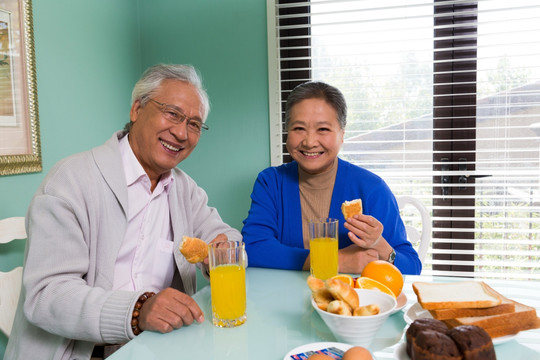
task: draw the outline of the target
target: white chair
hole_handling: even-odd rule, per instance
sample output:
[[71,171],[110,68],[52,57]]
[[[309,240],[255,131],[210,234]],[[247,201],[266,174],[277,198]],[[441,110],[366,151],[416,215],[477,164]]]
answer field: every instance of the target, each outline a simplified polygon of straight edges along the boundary
[[[8,272],[0,272],[0,329],[8,338],[10,335],[19,297],[22,281],[22,267],[19,266]],[[8,243],[16,239],[27,239],[24,221],[24,217],[12,217],[0,220],[0,244]]]
[[408,205],[416,208],[420,215],[421,221],[421,232],[416,228],[410,225],[405,225],[408,239],[416,248],[420,259],[423,264],[429,248],[431,240],[431,218],[425,206],[416,198],[409,196],[397,196],[396,199],[401,212]]

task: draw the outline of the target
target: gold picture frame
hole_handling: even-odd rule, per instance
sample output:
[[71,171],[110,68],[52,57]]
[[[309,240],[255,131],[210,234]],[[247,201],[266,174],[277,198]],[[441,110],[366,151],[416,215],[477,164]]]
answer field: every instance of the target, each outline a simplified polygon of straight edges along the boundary
[[9,175],[42,171],[42,163],[38,111],[33,25],[31,0],[1,0],[0,5],[0,175]]

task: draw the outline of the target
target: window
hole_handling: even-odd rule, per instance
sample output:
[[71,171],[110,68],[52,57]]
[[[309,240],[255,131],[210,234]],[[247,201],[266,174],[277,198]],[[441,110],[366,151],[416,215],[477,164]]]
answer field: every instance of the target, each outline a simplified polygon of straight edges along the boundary
[[[482,277],[540,279],[540,3],[534,0],[480,0],[476,1],[444,0],[316,0],[310,1],[268,0],[269,67],[272,164],[277,165],[290,160],[284,146],[286,131],[282,124],[282,109],[290,90],[300,83],[311,80],[325,81],[339,88],[345,95],[349,108],[345,142],[339,157],[375,172],[385,179],[396,195],[412,195],[421,200],[431,212],[433,224],[432,243],[423,271],[436,275],[472,276],[479,273]],[[416,222],[413,214],[404,214],[404,222]]]

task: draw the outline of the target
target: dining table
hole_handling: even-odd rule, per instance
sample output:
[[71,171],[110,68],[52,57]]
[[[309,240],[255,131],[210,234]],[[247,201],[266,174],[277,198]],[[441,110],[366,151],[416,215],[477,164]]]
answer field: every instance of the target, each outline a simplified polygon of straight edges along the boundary
[[[339,342],[311,305],[311,292],[306,283],[309,272],[249,267],[246,270],[247,321],[242,325],[232,328],[222,328],[212,325],[211,294],[209,285],[205,284],[192,296],[206,315],[204,321],[179,328],[168,333],[145,331],[129,342],[107,359],[114,360],[182,359],[243,360],[289,360],[290,354],[314,344],[331,344]],[[411,284],[417,281],[442,283],[469,280],[484,281],[503,296],[532,307],[540,314],[540,282],[536,281],[443,277],[427,275],[404,275],[403,293],[406,298],[399,307],[384,323],[368,348],[374,359],[409,359],[404,350],[405,331],[411,319],[413,306],[419,306]],[[526,360],[540,359],[540,329],[532,329],[494,341],[497,359]]]

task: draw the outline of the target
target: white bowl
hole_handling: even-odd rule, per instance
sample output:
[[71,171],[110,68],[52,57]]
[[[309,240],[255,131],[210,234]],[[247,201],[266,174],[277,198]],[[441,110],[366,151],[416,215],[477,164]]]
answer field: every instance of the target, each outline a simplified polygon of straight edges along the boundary
[[360,300],[360,306],[372,304],[377,304],[380,309],[379,314],[367,316],[349,316],[333,314],[319,309],[313,299],[311,299],[312,305],[339,342],[366,347],[370,345],[379,329],[395,308],[397,303],[395,298],[378,290],[358,289],[353,289],[358,293]]

